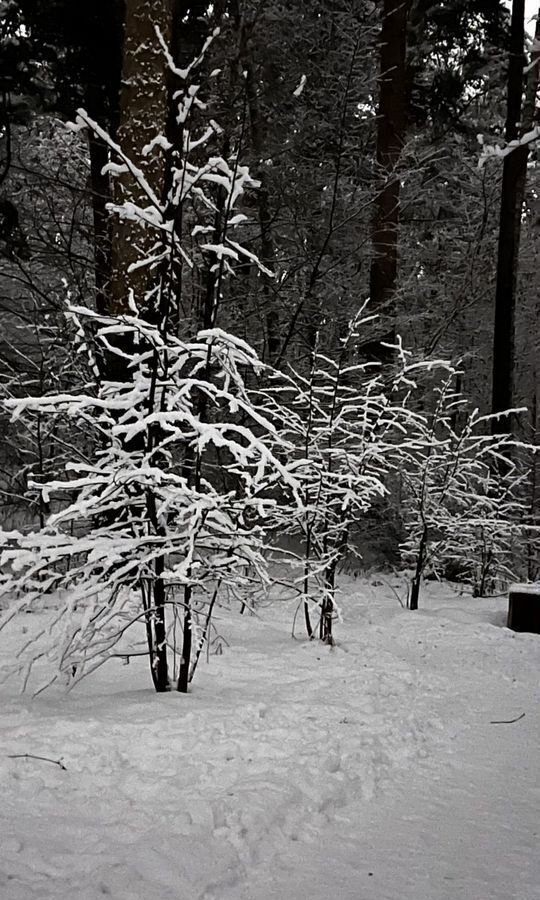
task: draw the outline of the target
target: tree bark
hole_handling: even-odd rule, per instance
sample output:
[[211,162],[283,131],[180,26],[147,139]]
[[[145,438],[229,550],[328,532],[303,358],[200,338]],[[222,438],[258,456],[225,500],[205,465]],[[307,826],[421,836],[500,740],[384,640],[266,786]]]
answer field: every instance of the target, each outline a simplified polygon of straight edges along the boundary
[[[168,89],[167,64],[155,30],[158,25],[165,41],[169,43],[171,37],[174,0],[127,0],[125,17],[119,126],[117,139],[124,152],[140,170],[152,191],[161,200],[166,167],[165,155],[159,147],[146,153],[142,152],[155,137],[166,133],[168,116]],[[133,290],[136,302],[143,310],[149,306],[148,292],[151,286],[148,271],[145,267],[130,269],[148,253],[155,242],[155,232],[134,220],[125,220],[115,217],[112,229],[112,267],[110,311],[113,315],[127,312],[129,291]],[[152,206],[151,202],[128,172],[115,178],[114,201],[119,204],[127,201],[143,207]]]
[[[494,325],[492,392],[492,412],[497,415],[512,406],[513,392],[515,341],[515,309],[522,210],[525,186],[528,150],[525,146],[518,148],[504,158],[502,184],[497,262]],[[510,57],[508,71],[507,111],[504,140],[508,143],[519,138],[523,88],[525,0],[513,0],[512,9]],[[505,416],[493,423],[493,431],[508,431],[511,424]]]
[[384,0],[382,25],[380,37],[380,79],[377,136],[376,160],[380,179],[372,226],[372,240],[373,254],[370,271],[370,299],[372,311],[381,315],[380,338],[385,339],[392,338],[394,329],[395,307],[395,294],[398,265],[398,244],[400,181],[396,170],[401,156],[404,141],[407,117],[406,57],[407,45],[407,26],[411,0]]
[[414,575],[411,584],[411,591],[409,601],[409,609],[415,612],[418,608],[420,590],[425,563],[428,537],[428,533],[426,525],[424,524],[420,538]]

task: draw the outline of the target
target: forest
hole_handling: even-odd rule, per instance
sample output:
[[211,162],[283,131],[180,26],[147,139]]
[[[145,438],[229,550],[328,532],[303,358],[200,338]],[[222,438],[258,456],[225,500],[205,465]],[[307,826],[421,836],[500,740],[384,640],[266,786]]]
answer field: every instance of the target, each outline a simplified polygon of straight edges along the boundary
[[539,153],[540,0],[0,0],[0,876],[1,900],[438,900],[538,900],[540,637],[540,206]]
[[35,635],[13,666],[28,682],[36,659],[54,661],[53,679],[75,682],[120,653],[147,656],[154,688],[186,692],[214,634],[213,615],[223,607],[248,615],[261,603],[291,599],[307,638],[334,644],[339,575],[378,568],[405,574],[407,607],[418,609],[426,579],[449,579],[479,598],[502,592],[514,581],[534,582],[539,572],[538,401],[539,367],[537,103],[539,43],[521,0],[509,6],[490,0],[382,0],[215,0],[101,0],[76,6],[67,0],[2,0],[1,13],[0,255],[1,516],[1,622],[61,598],[54,624]]

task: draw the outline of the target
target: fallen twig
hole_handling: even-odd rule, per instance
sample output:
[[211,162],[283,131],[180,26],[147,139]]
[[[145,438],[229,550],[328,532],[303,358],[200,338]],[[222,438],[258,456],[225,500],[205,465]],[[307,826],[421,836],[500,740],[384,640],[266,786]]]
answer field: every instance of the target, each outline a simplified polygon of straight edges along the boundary
[[32,754],[24,753],[26,754],[18,754],[8,755],[8,758],[16,759],[17,758],[33,759],[38,760],[49,762],[53,764],[58,765],[62,770],[67,771],[66,767],[63,763],[61,759],[55,760],[50,758]]
[[523,713],[514,718],[507,720],[492,720],[491,719],[490,724],[512,724],[520,720],[525,717],[525,713],[523,711]]
[[402,608],[402,609],[406,609],[405,605],[398,592],[391,584],[384,579],[381,578],[382,583],[391,590],[394,595]]

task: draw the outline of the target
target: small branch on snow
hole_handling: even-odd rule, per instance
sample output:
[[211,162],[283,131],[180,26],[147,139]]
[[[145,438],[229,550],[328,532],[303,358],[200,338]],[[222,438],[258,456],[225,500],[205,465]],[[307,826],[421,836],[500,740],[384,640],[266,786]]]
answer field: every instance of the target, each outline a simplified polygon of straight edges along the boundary
[[405,609],[406,607],[397,590],[390,584],[385,580],[381,579],[382,583],[389,589],[390,589],[399,603],[402,609]]
[[49,762],[54,765],[58,765],[62,770],[67,771],[66,766],[62,763],[62,758],[55,760],[50,758],[32,754],[24,753],[26,754],[16,754],[8,755],[8,758],[14,759],[21,758],[28,759],[32,759]]
[[492,720],[491,719],[490,724],[512,724],[520,720],[525,717],[525,713],[522,713],[516,717],[508,720]]

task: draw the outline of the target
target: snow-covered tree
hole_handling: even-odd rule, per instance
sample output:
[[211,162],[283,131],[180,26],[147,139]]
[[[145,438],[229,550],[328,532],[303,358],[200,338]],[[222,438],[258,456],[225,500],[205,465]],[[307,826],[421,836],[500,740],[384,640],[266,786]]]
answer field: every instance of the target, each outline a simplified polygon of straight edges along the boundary
[[402,558],[412,567],[409,603],[411,609],[417,609],[422,579],[427,571],[439,577],[451,569],[458,572],[462,580],[470,583],[476,595],[483,595],[493,583],[505,582],[519,574],[527,555],[528,544],[539,539],[530,515],[530,488],[533,448],[515,441],[510,434],[490,434],[494,416],[480,414],[455,387],[460,373],[454,366],[446,365],[439,379],[432,382],[433,403],[423,400],[432,410],[417,417],[416,425],[401,449],[402,517],[406,535],[401,547]]
[[[265,578],[261,524],[273,502],[268,491],[282,481],[295,493],[294,462],[285,465],[266,445],[277,445],[286,456],[290,448],[278,437],[275,423],[253,405],[244,385],[244,374],[259,370],[258,358],[246,343],[217,327],[218,310],[232,265],[244,254],[256,265],[256,257],[232,236],[247,218],[236,208],[246,190],[257,186],[233,150],[228,159],[210,150],[219,128],[214,121],[197,133],[192,112],[204,106],[189,78],[193,65],[182,72],[176,68],[158,31],[168,64],[187,84],[178,101],[179,143],[174,149],[159,133],[147,148],[148,153],[171,151],[169,192],[162,202],[142,171],[84,110],[79,112],[75,129],[90,128],[109,146],[109,171],[123,180],[131,178],[144,205],[128,200],[111,205],[111,213],[150,235],[135,266],[147,271],[142,294],[127,289],[125,309],[110,317],[80,306],[67,306],[81,355],[89,357],[89,377],[85,389],[10,402],[14,415],[55,416],[60,412],[80,422],[102,442],[94,461],[68,460],[63,477],[40,486],[45,499],[68,492],[73,501],[49,517],[43,528],[32,533],[2,532],[2,596],[11,598],[8,619],[18,610],[35,608],[45,591],[58,590],[61,603],[52,631],[38,635],[21,663],[30,671],[33,661],[44,654],[53,656],[58,671],[80,677],[118,652],[118,644],[139,622],[146,630],[146,644],[156,691],[168,690],[174,677],[180,691],[188,690],[194,646],[208,636],[209,619],[217,599],[227,592],[248,602]],[[202,256],[210,262],[203,329],[181,339],[177,333],[182,294],[181,269],[199,265]],[[192,253],[186,249],[183,228],[188,209],[194,221],[191,229]],[[176,626],[180,622],[183,634],[179,649]]]
[[302,540],[301,551],[284,553],[282,548],[281,555],[293,568],[293,584],[301,597],[308,636],[313,637],[315,632],[311,622],[310,607],[319,607],[318,633],[322,640],[332,643],[332,623],[337,614],[336,577],[339,566],[347,556],[362,556],[360,533],[367,514],[394,490],[401,463],[400,448],[408,432],[418,427],[419,418],[411,402],[411,370],[423,369],[422,363],[411,366],[399,340],[395,346],[385,346],[385,352],[394,359],[391,367],[359,361],[364,335],[373,320],[363,306],[352,322],[337,359],[332,359],[315,348],[311,369],[307,376],[291,369],[288,375],[276,374],[273,385],[265,392],[271,411],[283,419],[282,436],[295,445],[297,457],[303,461],[302,504],[279,503],[273,515],[275,533],[281,537],[286,533]]
[[[76,499],[59,512],[49,516],[44,528],[28,534],[14,531],[2,533],[2,596],[10,599],[7,620],[17,611],[38,608],[44,593],[56,590],[61,598],[52,633],[42,632],[21,661],[26,667],[45,653],[54,659],[59,672],[76,672],[77,678],[119,652],[127,633],[144,624],[153,679],[157,691],[168,690],[175,673],[179,689],[186,690],[190,674],[192,644],[205,638],[208,624],[199,629],[200,616],[205,623],[217,599],[228,593],[249,604],[266,579],[261,524],[273,504],[268,490],[282,480],[295,487],[288,470],[265,446],[265,436],[276,442],[276,426],[253,408],[243,384],[242,371],[258,368],[256,356],[243,342],[217,329],[201,332],[190,342],[167,336],[139,316],[103,319],[87,310],[70,309],[75,322],[92,321],[98,326],[97,341],[112,347],[111,339],[131,337],[136,348],[125,361],[127,378],[122,382],[104,382],[95,393],[72,395],[68,393],[15,404],[15,413],[31,410],[43,417],[61,410],[102,435],[104,446],[93,463],[69,461],[64,479],[48,483],[43,489],[45,499],[65,492]],[[182,648],[176,651],[176,627],[180,618],[184,629]],[[170,649],[175,652],[172,673],[168,661]],[[205,417],[201,416],[200,397],[205,399]]]

